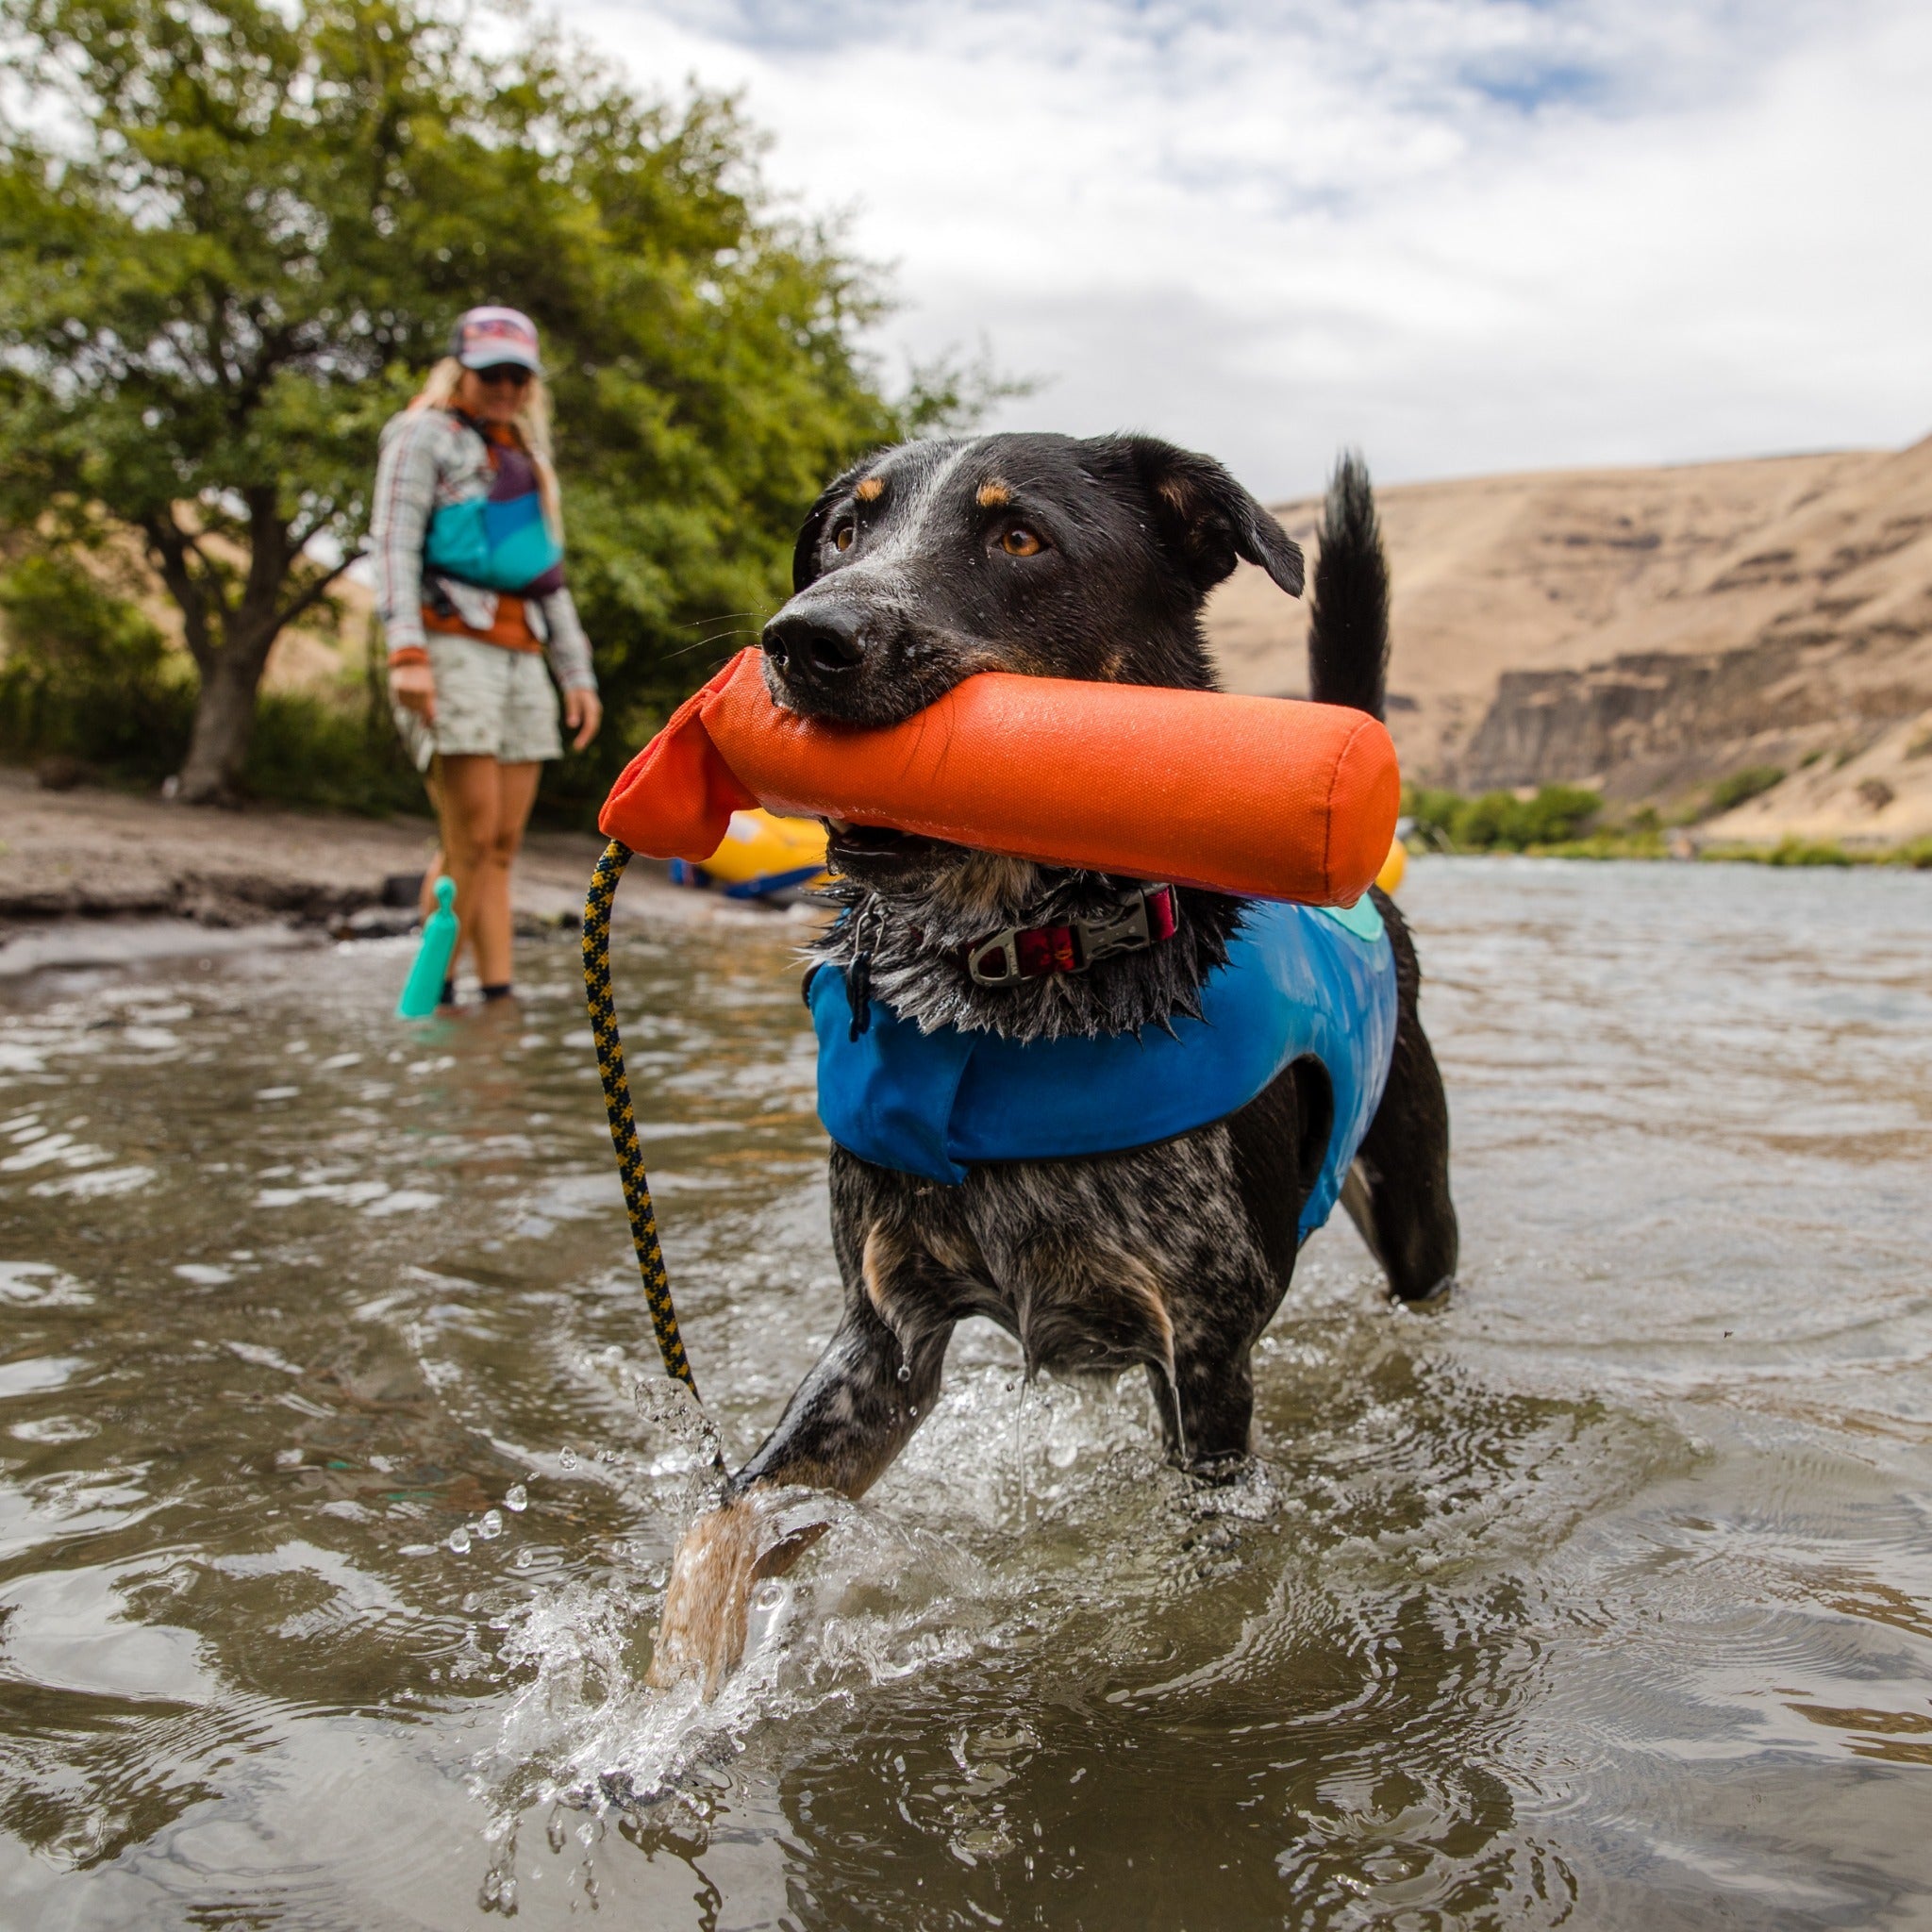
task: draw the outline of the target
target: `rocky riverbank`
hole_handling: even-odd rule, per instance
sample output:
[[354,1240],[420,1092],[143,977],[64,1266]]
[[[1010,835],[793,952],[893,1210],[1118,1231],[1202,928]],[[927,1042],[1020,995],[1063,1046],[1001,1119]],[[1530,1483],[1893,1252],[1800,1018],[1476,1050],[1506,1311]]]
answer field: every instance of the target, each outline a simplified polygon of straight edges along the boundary
[[[168,923],[207,931],[276,925],[294,930],[352,935],[408,929],[414,916],[398,883],[422,872],[436,844],[428,820],[378,821],[267,809],[230,812],[193,808],[91,786],[59,791],[42,790],[30,773],[0,766],[0,970],[73,957],[118,957],[132,945],[108,936],[106,927]],[[580,915],[585,885],[602,844],[591,835],[539,832],[530,835],[516,874],[516,910],[523,925],[568,924]],[[694,895],[674,893],[659,876],[641,867],[625,882],[621,909],[683,909]],[[51,930],[87,927],[86,944],[49,941]]]

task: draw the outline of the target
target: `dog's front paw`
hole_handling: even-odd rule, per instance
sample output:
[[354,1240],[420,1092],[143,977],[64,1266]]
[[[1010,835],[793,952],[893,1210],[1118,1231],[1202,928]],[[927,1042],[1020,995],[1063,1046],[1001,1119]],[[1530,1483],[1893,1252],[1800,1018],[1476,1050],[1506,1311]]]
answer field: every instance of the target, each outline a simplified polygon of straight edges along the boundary
[[750,1593],[757,1579],[760,1551],[758,1512],[749,1502],[738,1498],[700,1517],[686,1534],[675,1555],[646,1682],[654,1689],[667,1689],[694,1676],[699,1678],[707,1700],[715,1696],[742,1656],[746,1639]]
[[1391,1297],[1399,1301],[1401,1306],[1415,1311],[1440,1312],[1450,1307],[1457,1284],[1457,1277],[1453,1274],[1443,1275],[1431,1286],[1420,1292],[1410,1295]]

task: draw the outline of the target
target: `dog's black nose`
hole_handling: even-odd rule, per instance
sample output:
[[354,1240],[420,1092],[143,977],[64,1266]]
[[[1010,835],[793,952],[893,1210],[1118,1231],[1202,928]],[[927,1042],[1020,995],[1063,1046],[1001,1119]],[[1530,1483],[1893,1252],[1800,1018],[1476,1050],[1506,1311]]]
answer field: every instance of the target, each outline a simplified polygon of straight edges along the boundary
[[762,647],[773,663],[789,676],[835,678],[854,671],[863,660],[866,646],[858,615],[829,607],[819,611],[783,613],[770,621],[762,634]]

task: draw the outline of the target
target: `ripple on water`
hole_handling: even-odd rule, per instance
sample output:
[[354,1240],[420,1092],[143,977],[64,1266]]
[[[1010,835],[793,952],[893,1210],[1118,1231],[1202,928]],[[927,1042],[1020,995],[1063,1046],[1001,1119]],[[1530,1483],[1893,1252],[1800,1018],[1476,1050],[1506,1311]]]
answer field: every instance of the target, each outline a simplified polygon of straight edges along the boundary
[[[469,1924],[485,1907],[559,1924],[592,1902],[635,1924],[1674,1924],[1898,1923],[1932,1878],[1919,1819],[1932,1765],[1932,1385],[1923,1175],[1932,1145],[1932,905],[1922,881],[1421,861],[1406,890],[1455,1109],[1464,1287],[1441,1314],[1387,1310],[1352,1233],[1318,1236],[1257,1358],[1258,1461],[1236,1485],[1201,1491],[1164,1467],[1143,1384],[1022,1383],[1015,1349],[980,1324],[960,1330],[942,1399],[893,1472],[830,1526],[791,1577],[760,1589],[747,1666],[714,1704],[641,1688],[671,1549],[708,1491],[712,1437],[741,1459],[834,1326],[839,1298],[789,927],[687,920],[619,944],[642,1129],[665,1197],[664,1240],[708,1410],[699,1418],[656,1372],[584,1048],[570,945],[530,947],[525,1011],[396,1031],[392,945],[47,984],[0,1018],[0,1882],[26,1922],[56,1917],[83,1881],[97,1923]],[[138,1172],[147,1179],[95,1198],[39,1187]]]

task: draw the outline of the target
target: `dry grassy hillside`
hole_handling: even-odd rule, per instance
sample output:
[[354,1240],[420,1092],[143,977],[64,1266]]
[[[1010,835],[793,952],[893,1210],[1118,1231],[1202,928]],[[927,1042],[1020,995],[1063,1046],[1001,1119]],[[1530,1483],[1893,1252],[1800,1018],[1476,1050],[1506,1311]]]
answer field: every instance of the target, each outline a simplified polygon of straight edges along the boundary
[[[1792,774],[1784,784],[1711,828],[1719,834],[1906,839],[1932,831],[1932,438],[1900,453],[1843,453],[1651,470],[1566,472],[1397,487],[1379,492],[1394,582],[1391,719],[1407,768],[1418,778],[1472,789],[1571,780],[1597,783],[1618,797],[1686,798],[1744,765],[1776,765]],[[1290,693],[1304,689],[1304,610],[1244,567],[1209,606],[1209,631],[1232,689]],[[1282,523],[1311,549],[1318,503],[1277,506]]]

